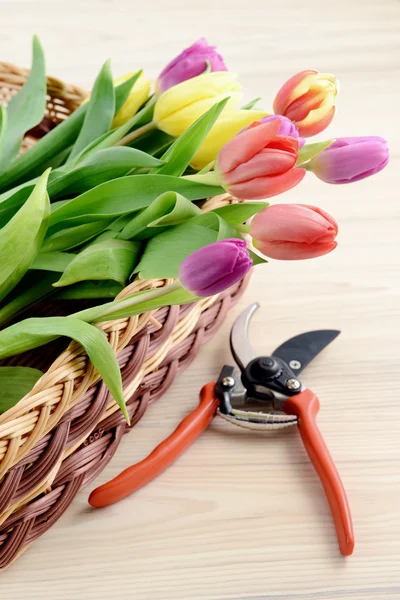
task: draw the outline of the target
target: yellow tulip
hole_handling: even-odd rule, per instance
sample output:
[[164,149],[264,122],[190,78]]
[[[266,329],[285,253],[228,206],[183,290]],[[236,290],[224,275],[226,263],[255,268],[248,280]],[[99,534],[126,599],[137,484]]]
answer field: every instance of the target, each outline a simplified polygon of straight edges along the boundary
[[229,98],[223,112],[236,107],[242,98],[241,86],[236,80],[236,75],[227,71],[205,73],[187,80],[168,89],[159,97],[156,103],[154,113],[154,121],[159,129],[172,136],[177,137],[183,133],[201,116],[215,104],[225,98]]
[[[131,117],[137,113],[139,109],[149,97],[152,82],[141,75],[136,81],[126,101],[114,118],[112,125],[113,128],[119,127],[128,121]],[[114,85],[118,85],[124,82],[134,75],[137,72],[131,72],[119,77],[114,80]]]
[[269,114],[264,111],[254,109],[250,110],[245,110],[241,109],[223,112],[218,119],[191,161],[191,165],[195,170],[200,170],[214,160],[224,145],[234,137],[243,129],[252,123],[259,120]]

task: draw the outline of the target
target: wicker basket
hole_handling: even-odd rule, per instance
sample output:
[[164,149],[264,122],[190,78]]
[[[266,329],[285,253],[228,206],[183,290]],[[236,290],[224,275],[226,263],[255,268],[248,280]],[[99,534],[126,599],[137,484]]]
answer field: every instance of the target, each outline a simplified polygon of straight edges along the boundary
[[[123,435],[130,430],[113,400],[80,346],[73,342],[66,348],[65,341],[59,340],[42,351],[30,352],[2,363],[10,365],[24,365],[42,369],[45,373],[31,392],[12,409],[0,416],[0,570],[5,568],[62,515],[80,489],[93,480],[113,456]],[[190,364],[202,343],[206,342],[216,331],[246,285],[242,282],[219,296],[203,300],[193,305],[167,307],[154,312],[101,324],[113,349],[117,354],[122,373],[125,396],[133,427],[140,419],[149,404],[161,396],[180,372]],[[27,147],[75,110],[86,94],[80,89],[49,77],[47,113],[42,123],[28,134],[23,144]],[[0,101],[8,101],[23,83],[28,71],[0,62]],[[135,282],[123,291],[120,296],[167,284],[163,279]],[[35,314],[48,315],[61,313],[62,306],[53,302],[41,305]],[[206,201],[207,209],[229,202],[229,196],[223,196]],[[154,317],[161,326],[157,327]]]

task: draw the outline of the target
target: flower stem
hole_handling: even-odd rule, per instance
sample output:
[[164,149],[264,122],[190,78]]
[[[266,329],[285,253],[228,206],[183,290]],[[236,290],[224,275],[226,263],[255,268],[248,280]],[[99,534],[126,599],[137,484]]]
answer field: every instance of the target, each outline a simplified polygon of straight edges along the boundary
[[154,121],[150,121],[150,122],[122,137],[114,146],[123,146],[127,145],[136,139],[147,133],[152,130],[156,129],[156,125]]
[[216,186],[221,186],[221,179],[219,175],[214,171],[210,171],[210,172],[202,174],[188,175],[181,177],[184,179],[195,182]]
[[251,227],[250,225],[242,224],[236,224],[235,227],[238,232],[243,233],[249,234],[250,233]]
[[183,289],[179,281],[178,281],[166,286],[138,293],[129,297],[120,300],[116,300],[103,305],[83,310],[73,314],[71,316],[87,322],[94,322],[105,321],[117,311],[126,310],[151,300],[165,296],[177,290]]

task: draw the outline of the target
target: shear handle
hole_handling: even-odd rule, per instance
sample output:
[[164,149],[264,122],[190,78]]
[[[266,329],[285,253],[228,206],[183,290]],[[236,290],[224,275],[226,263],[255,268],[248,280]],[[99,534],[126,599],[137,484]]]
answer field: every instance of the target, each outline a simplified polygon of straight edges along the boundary
[[126,469],[115,478],[93,490],[89,497],[89,504],[97,508],[105,507],[121,500],[148,483],[169,467],[200,435],[207,427],[215,415],[219,402],[215,395],[215,383],[207,383],[200,392],[200,402],[197,408],[182,421],[171,435],[158,445],[146,458]]
[[317,396],[310,389],[306,389],[287,399],[283,408],[287,414],[295,414],[298,418],[298,425],[305,448],[323,486],[330,508],[334,522],[341,554],[347,556],[352,554],[354,547],[354,534],[350,508],[344,487],[338,472],[316,423],[316,419],[320,406]]

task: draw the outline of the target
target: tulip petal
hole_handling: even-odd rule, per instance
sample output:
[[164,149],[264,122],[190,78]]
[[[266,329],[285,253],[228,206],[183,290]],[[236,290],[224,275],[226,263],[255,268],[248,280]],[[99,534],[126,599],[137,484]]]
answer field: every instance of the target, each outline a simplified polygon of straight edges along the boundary
[[270,140],[277,136],[280,128],[280,121],[276,120],[254,126],[249,128],[238,136],[226,144],[221,151],[218,157],[218,165],[221,172],[226,173],[243,163],[248,161],[267,145]]
[[287,108],[294,99],[305,94],[309,89],[310,85],[315,79],[319,72],[315,70],[305,70],[293,76],[281,87],[276,96],[273,105],[274,112],[277,114],[285,114]]
[[201,248],[186,258],[182,263],[179,272],[179,278],[183,286],[197,296],[208,296],[216,294],[226,289],[241,279],[250,269],[252,265],[252,261],[246,248],[245,240],[233,238],[220,241]]
[[199,75],[204,72],[207,60],[210,65],[212,71],[226,71],[227,69],[222,57],[216,50],[215,46],[209,45],[203,37],[189,47],[184,50],[167,65],[160,74],[157,81],[157,92],[162,93],[171,87]]
[[284,173],[290,169],[295,165],[297,158],[297,153],[290,153],[283,150],[278,150],[265,148],[248,161],[229,172],[224,175],[224,183],[233,184],[245,182],[258,177],[268,177],[278,175]]
[[318,134],[325,130],[329,125],[332,121],[334,117],[336,108],[333,106],[327,110],[325,106],[313,111],[311,111],[308,116],[304,120],[300,122],[296,122],[300,135],[304,137],[310,137]]
[[265,177],[258,177],[247,182],[227,186],[228,191],[234,196],[239,199],[250,200],[259,200],[271,197],[287,191],[297,185],[302,180],[306,173],[306,170],[301,168],[295,168],[281,175]]
[[280,260],[301,260],[315,258],[326,254],[335,249],[337,245],[337,241],[316,243],[312,244],[313,245],[289,242],[272,243],[264,242],[257,243],[256,248],[266,256],[273,259]]
[[265,111],[256,110],[233,110],[223,111],[200,147],[194,156],[190,164],[195,170],[200,170],[216,158],[223,146],[238,134],[240,130],[249,125],[253,122],[257,121],[266,115]]
[[297,98],[290,104],[286,110],[285,116],[294,122],[301,121],[306,118],[310,111],[318,109],[322,104],[326,97],[326,92],[324,91],[315,92],[315,90],[310,90],[305,94]]
[[386,165],[388,161],[388,151],[386,141],[376,136],[353,138],[340,138],[330,147],[312,160],[310,166],[312,171],[322,180],[328,183],[348,183],[362,179],[371,175],[383,169]]
[[195,101],[183,107],[178,108],[175,112],[171,112],[168,116],[164,117],[158,124],[159,129],[172,136],[178,137],[188,129],[198,118],[204,114],[213,106],[225,98],[229,98],[222,112],[234,109],[239,104],[243,97],[243,94],[235,92],[228,92],[211,98],[205,98]]
[[327,213],[321,209],[313,206],[298,204],[293,205],[283,204],[275,204],[260,212],[253,221],[251,231],[252,236],[260,243],[275,244],[285,242],[305,244],[313,244],[320,241],[331,241],[336,237],[338,229],[336,221]]
[[227,95],[228,92],[239,92],[243,87],[236,81],[237,75],[227,71],[218,71],[197,76],[170,88],[159,97],[156,103],[154,113],[154,119],[156,123],[160,123],[171,114],[180,110],[181,108],[203,99],[210,99],[215,98],[223,94]]

